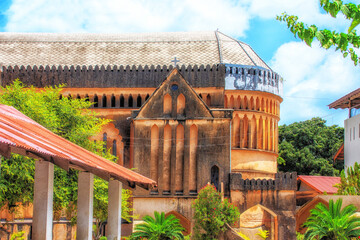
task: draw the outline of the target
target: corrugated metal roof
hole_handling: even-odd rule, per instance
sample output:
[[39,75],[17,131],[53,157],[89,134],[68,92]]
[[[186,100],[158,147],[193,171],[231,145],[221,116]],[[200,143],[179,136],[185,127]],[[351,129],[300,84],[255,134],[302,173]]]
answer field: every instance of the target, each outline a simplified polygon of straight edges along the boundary
[[84,66],[95,65],[143,65],[157,65],[164,66],[173,65],[172,61],[175,57],[180,60],[179,65],[215,65],[219,63],[258,66],[270,69],[266,64],[253,50],[250,46],[246,44],[217,31],[213,32],[183,32],[161,33],[136,33],[122,34],[60,33],[0,33],[0,64],[4,66],[25,65],[23,66],[58,65],[66,66],[77,65]]
[[350,108],[355,108],[359,109],[360,107],[360,88],[359,88],[344,96],[339,99],[328,105],[330,109],[333,108],[337,109],[339,108],[343,109]]
[[99,156],[55,134],[29,118],[14,108],[4,105],[0,105],[0,152],[5,156],[9,157],[10,152],[18,153],[32,157],[38,157],[47,161],[50,161],[66,170],[70,168],[80,169],[91,172],[96,175],[106,180],[113,178],[118,180],[132,187],[136,185],[148,189],[155,185],[156,182],[137,173]]
[[320,193],[324,193],[325,192],[329,194],[332,194],[337,193],[337,188],[333,186],[340,183],[340,177],[322,176],[315,176],[299,175],[298,178],[303,183],[304,183],[316,191]]

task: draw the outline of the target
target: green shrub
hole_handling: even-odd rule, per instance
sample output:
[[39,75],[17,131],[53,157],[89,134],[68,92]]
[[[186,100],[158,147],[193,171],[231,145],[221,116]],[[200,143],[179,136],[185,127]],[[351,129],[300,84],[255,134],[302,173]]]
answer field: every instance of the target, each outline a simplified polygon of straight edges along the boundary
[[233,225],[239,218],[240,214],[238,209],[230,203],[227,199],[221,200],[221,196],[220,194],[213,185],[208,185],[203,188],[200,191],[197,198],[194,202],[192,206],[195,210],[194,217],[195,224],[194,225],[194,239],[198,239],[201,240],[205,239],[210,240],[217,239],[220,233],[226,231],[226,224]]

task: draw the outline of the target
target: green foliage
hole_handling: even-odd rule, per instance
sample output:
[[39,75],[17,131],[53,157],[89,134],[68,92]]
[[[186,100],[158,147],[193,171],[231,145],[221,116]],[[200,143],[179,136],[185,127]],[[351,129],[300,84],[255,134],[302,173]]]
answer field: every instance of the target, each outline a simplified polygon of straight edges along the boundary
[[[96,135],[109,120],[102,119],[97,117],[96,113],[87,109],[93,104],[85,99],[71,99],[65,98],[59,99],[61,87],[52,88],[48,87],[41,90],[31,87],[25,88],[21,82],[16,80],[13,84],[1,89],[0,100],[0,104],[4,104],[12,106],[51,131],[89,150],[110,160],[114,160],[114,157],[108,152],[103,150],[103,143],[89,140],[89,137]],[[20,155],[13,154],[11,159],[2,159],[1,166],[0,191],[0,207],[7,207],[11,209],[15,208],[18,203],[32,202],[33,194],[34,172],[34,160]],[[54,179],[54,217],[59,219],[61,210],[66,208],[67,216],[73,223],[76,218],[75,214],[77,195],[77,180],[78,176],[77,171],[73,170],[65,171],[55,166]],[[107,218],[107,191],[108,185],[106,181],[96,177],[94,181],[94,216],[102,221]],[[123,202],[122,217],[129,221],[132,209],[127,200],[131,194],[130,190],[123,190]]]
[[344,171],[341,172],[341,179],[340,183],[335,186],[339,189],[338,190],[337,194],[342,195],[360,195],[360,166],[356,161],[353,167],[351,167],[351,166],[347,168],[347,173],[346,177]]
[[297,240],[303,240],[304,238],[304,234],[298,233],[300,232],[296,232],[296,234]]
[[194,239],[217,239],[220,233],[226,231],[226,224],[233,225],[239,218],[240,214],[238,209],[230,203],[227,199],[221,200],[221,196],[220,194],[213,185],[207,185],[203,188],[202,188],[192,206],[195,210],[194,215]]
[[155,211],[154,213],[155,219],[148,215],[143,218],[144,222],[135,226],[135,230],[131,236],[131,240],[132,239],[164,240],[176,239],[177,240],[184,239],[183,233],[181,232],[185,229],[181,225],[179,220],[174,215],[170,215],[166,217],[163,211],[161,214]]
[[259,233],[255,234],[261,237],[262,239],[266,240],[269,236],[269,231],[261,229],[259,229]]
[[24,231],[20,231],[20,232],[13,233],[10,238],[10,240],[25,240],[24,234],[26,233]]
[[348,19],[352,22],[351,23],[348,29],[347,33],[333,31],[326,29],[318,29],[318,27],[314,25],[309,26],[299,21],[297,16],[291,15],[284,13],[280,16],[277,16],[277,20],[282,21],[287,23],[287,26],[294,35],[295,36],[306,42],[309,47],[315,38],[318,40],[323,48],[328,49],[333,46],[342,52],[344,58],[349,56],[356,66],[360,59],[353,48],[359,48],[360,42],[360,36],[358,36],[354,28],[360,24],[360,5],[356,5],[353,3],[348,3],[344,4],[342,0],[320,0],[321,7],[330,15],[335,18],[341,13]]
[[279,126],[279,157],[285,160],[285,165],[279,165],[279,170],[286,172],[298,172],[298,174],[311,175],[321,175],[334,176],[339,175],[339,170],[344,167],[340,164],[333,166],[332,156],[342,144],[344,132],[343,128],[339,127],[335,125],[331,126],[326,126],[326,121],[320,118],[311,118],[313,119],[301,122],[296,122],[289,125],[283,125]]
[[341,210],[342,204],[342,199],[340,198],[335,202],[332,200],[329,201],[329,207],[326,207],[324,204],[320,203],[315,206],[315,208],[310,211],[310,216],[305,223],[304,226],[308,228],[304,236],[304,239],[316,239],[339,240],[346,240],[352,237],[360,236],[360,218],[354,215],[356,212],[356,207],[353,205],[349,205],[345,207]]

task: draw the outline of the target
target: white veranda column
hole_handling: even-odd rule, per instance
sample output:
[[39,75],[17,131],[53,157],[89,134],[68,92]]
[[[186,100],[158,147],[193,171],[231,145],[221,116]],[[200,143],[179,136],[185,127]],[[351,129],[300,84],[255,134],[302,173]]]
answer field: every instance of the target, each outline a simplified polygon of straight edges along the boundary
[[53,211],[53,192],[54,170],[54,166],[52,163],[45,161],[36,161],[35,164],[34,190],[33,213],[32,239],[43,240],[52,240]]
[[77,226],[76,239],[83,240],[92,240],[92,236],[93,214],[93,174],[86,172],[79,172],[78,183],[78,189],[77,212]]
[[122,184],[120,181],[116,180],[110,180],[109,182],[108,199],[108,206],[107,235],[107,239],[121,239],[121,207],[122,199],[121,201],[122,193]]

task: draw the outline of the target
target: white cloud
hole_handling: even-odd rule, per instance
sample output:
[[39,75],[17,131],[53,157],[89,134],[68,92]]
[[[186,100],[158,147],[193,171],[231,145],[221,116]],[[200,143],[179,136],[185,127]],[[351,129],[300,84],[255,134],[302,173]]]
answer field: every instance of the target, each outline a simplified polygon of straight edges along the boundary
[[271,0],[273,1],[265,0],[250,0],[249,7],[251,14],[258,17],[268,19],[274,19],[277,15],[281,15],[281,13],[286,12],[291,15],[295,15],[299,17],[299,21],[305,22],[310,25],[314,24],[319,27],[323,28],[326,27],[342,31],[351,24],[340,13],[337,19],[333,18],[324,12],[325,11],[320,12],[319,0]]
[[[343,119],[332,116],[337,113],[329,110],[327,105],[353,90],[359,87],[359,78],[360,70],[359,66],[355,67],[349,59],[343,59],[341,53],[330,50],[326,50],[316,46],[316,42],[311,48],[300,42],[290,42],[282,45],[275,54],[270,64],[274,70],[279,72],[284,79],[284,101],[281,107],[282,118],[282,122],[288,123],[297,120],[305,120],[317,116],[332,119],[336,118],[335,123],[342,125]],[[338,113],[344,118],[343,111],[339,110]]]
[[249,23],[250,17],[245,5],[239,2],[215,0],[201,0],[193,1],[189,0],[179,1],[174,1],[162,0],[152,1],[140,0],[136,1],[118,0],[104,0],[100,1],[96,0],[81,1],[67,0],[54,0],[50,1],[42,0],[34,0],[30,2],[23,0],[14,0],[10,8],[7,13],[8,17],[7,31],[72,32],[138,32],[161,31],[195,31],[214,30],[218,28],[227,33],[234,36],[244,36],[244,32],[249,28]]

